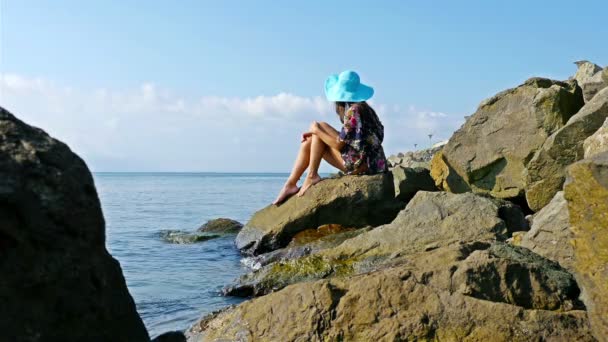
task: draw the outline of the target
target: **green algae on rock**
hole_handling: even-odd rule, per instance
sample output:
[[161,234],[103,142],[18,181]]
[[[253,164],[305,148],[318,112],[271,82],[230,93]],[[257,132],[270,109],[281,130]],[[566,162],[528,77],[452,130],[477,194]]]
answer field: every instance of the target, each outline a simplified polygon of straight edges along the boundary
[[592,329],[596,337],[601,341],[607,341],[608,335],[608,150],[582,160],[568,167],[568,179],[565,185],[564,189],[569,211],[571,227],[574,237],[574,272],[577,280],[583,291],[583,298],[588,310]]

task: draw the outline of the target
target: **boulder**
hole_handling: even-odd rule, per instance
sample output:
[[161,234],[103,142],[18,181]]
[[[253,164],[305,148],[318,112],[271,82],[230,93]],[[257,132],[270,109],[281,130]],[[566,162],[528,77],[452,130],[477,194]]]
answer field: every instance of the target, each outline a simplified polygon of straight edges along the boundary
[[197,229],[199,231],[209,233],[238,233],[243,226],[243,224],[235,220],[230,219],[226,218],[220,218],[216,219],[210,220]]
[[424,168],[412,168],[400,166],[396,166],[391,171],[393,175],[393,179],[395,188],[395,196],[402,201],[408,201],[419,191],[437,191],[437,187],[436,187],[428,169]]
[[213,314],[194,324],[187,332],[189,341],[365,341],[445,340],[450,341],[523,341],[540,340],[595,341],[589,330],[586,313],[577,306],[578,291],[571,275],[554,263],[513,246],[474,243],[444,247],[435,250],[413,254],[403,264],[378,271],[344,278],[340,277],[296,284],[279,291]]
[[302,257],[274,262],[242,277],[237,286],[239,294],[258,295],[269,293],[293,283],[338,275],[342,276],[367,272],[380,268],[410,254],[454,244],[482,241],[504,240],[513,231],[524,229],[527,225],[523,213],[515,206],[505,201],[486,198],[471,193],[457,194],[421,191],[417,193],[404,210],[390,223],[373,229],[350,238],[332,248],[320,250],[316,253],[309,253]]
[[601,67],[588,61],[576,61],[578,68],[574,78],[582,89],[585,102],[590,101],[599,91],[608,86],[608,79],[604,76],[608,74],[608,68],[603,70]]
[[568,168],[568,179],[564,187],[565,198],[568,202],[571,227],[574,238],[574,272],[578,282],[583,291],[583,300],[586,304],[592,329],[599,341],[608,341],[608,150],[576,163]]
[[604,151],[608,151],[608,117],[604,122],[602,126],[592,135],[585,140],[583,144],[584,157],[587,158]]
[[254,214],[236,237],[236,245],[244,254],[255,255],[277,249],[286,246],[294,235],[302,230],[319,227],[324,224],[339,224],[343,226],[356,228],[370,225],[375,226],[390,222],[406,204],[395,198],[393,179],[391,173],[373,175],[349,176],[324,180],[310,188],[303,197],[293,196],[281,205],[270,205]]
[[575,115],[569,119],[565,126],[561,128],[551,135],[534,155],[527,166],[526,200],[530,208],[534,211],[538,211],[548,203],[558,191],[562,189],[565,178],[565,168],[574,162],[583,158],[584,154],[583,144],[585,140],[599,129],[608,116],[608,87],[600,92],[590,101]]
[[85,163],[64,144],[37,128],[31,127],[0,107],[0,274],[0,341],[149,341],[149,337],[127,288],[119,262],[112,257],[105,248],[105,224],[93,179]]
[[454,134],[443,148],[441,155],[435,155],[431,168],[431,174],[437,185],[442,186],[444,190],[455,192],[463,192],[471,190],[477,193],[485,193],[497,198],[509,199],[523,197],[526,184],[525,170],[528,162],[535,151],[539,149],[547,138],[565,124],[583,105],[581,90],[574,81],[562,82],[539,78],[532,78],[515,88],[504,91],[482,102],[476,112]]
[[523,235],[518,245],[529,249],[540,255],[557,262],[566,269],[571,270],[573,261],[573,249],[571,243],[573,237],[570,228],[567,202],[564,197],[563,191],[559,191],[554,197],[549,204],[536,213],[532,222],[531,229]]

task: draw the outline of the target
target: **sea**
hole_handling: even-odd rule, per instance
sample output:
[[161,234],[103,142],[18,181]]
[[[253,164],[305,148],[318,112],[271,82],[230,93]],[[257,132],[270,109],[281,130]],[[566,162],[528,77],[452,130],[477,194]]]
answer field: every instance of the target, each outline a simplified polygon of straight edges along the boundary
[[245,224],[253,213],[267,205],[273,200],[285,181],[288,174],[254,173],[93,173],[106,222],[107,248],[120,263],[130,292],[151,337],[170,330],[184,330],[201,317],[214,311],[241,302],[239,298],[220,296],[220,290],[248,270],[234,244],[234,235],[192,244],[173,244],[162,241],[158,232],[170,229],[194,231],[208,220],[221,217],[230,218]]

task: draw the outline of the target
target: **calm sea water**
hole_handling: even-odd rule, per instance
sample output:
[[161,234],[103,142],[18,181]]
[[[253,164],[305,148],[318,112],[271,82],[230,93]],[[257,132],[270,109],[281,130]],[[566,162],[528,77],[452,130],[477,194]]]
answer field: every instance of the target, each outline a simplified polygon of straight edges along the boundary
[[241,257],[234,246],[234,237],[228,237],[187,245],[170,244],[159,240],[158,231],[165,229],[194,230],[209,219],[227,217],[245,223],[254,212],[272,201],[282,185],[287,175],[277,174],[224,174],[202,173],[95,173],[94,176],[106,220],[107,246],[111,254],[120,261],[130,292],[152,337],[169,330],[183,330],[203,315],[228,305],[238,303],[240,299],[220,296],[219,290],[247,270],[240,263]]

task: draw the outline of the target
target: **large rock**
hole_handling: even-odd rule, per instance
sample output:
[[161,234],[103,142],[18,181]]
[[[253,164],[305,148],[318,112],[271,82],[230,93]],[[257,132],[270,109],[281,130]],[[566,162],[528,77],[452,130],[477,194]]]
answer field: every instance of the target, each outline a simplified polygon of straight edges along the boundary
[[400,166],[396,166],[391,171],[393,175],[393,179],[395,188],[395,196],[402,201],[408,201],[419,191],[437,191],[437,187],[436,187],[428,169],[426,168],[412,168]]
[[599,91],[608,86],[608,80],[605,75],[608,75],[608,68],[604,69],[597,65],[588,61],[579,61],[576,62],[578,69],[574,77],[577,82],[583,91],[584,100],[587,102],[591,100]]
[[209,233],[226,233],[228,234],[233,233],[237,233],[244,226],[240,222],[227,218],[219,218],[210,220],[197,229],[199,231]]
[[477,193],[486,193],[498,198],[514,198],[523,196],[526,183],[525,170],[528,162],[535,151],[539,149],[547,138],[565,124],[583,105],[582,93],[575,81],[563,82],[540,78],[532,78],[516,88],[504,91],[481,103],[478,109],[451,138],[440,154],[434,156],[431,172],[436,184],[449,191],[462,192],[471,190]]
[[568,270],[572,269],[573,258],[573,249],[571,243],[573,237],[571,232],[568,211],[568,205],[561,190],[554,197],[548,205],[535,214],[530,230],[523,236],[519,245],[528,248],[538,254],[555,261]]
[[303,197],[294,196],[279,206],[271,205],[255,213],[239,233],[236,239],[236,245],[244,254],[255,255],[277,249],[286,246],[294,235],[302,230],[319,227],[324,224],[338,224],[348,227],[361,227],[369,225],[375,226],[390,222],[405,205],[405,201],[396,200],[392,174],[387,173],[368,176],[348,176],[332,179],[326,179],[310,188]]
[[105,249],[105,224],[92,176],[84,162],[64,144],[48,136],[44,131],[27,125],[0,107],[0,274],[0,341],[149,341],[149,337],[127,288],[119,263]]
[[242,276],[237,287],[242,295],[260,295],[279,289],[296,282],[324,278],[336,275],[350,275],[377,269],[407,255],[452,244],[485,241],[503,240],[513,231],[527,230],[525,219],[520,209],[507,202],[485,198],[471,193],[461,194],[454,194],[442,192],[426,192],[420,191],[391,223],[381,226],[348,239],[333,248],[327,249],[299,258],[278,261],[267,265],[252,273]]
[[574,162],[583,158],[584,154],[583,144],[585,140],[599,129],[608,116],[608,87],[600,92],[575,115],[569,119],[565,126],[558,130],[545,141],[542,147],[535,154],[527,166],[527,176],[526,199],[529,206],[532,210],[537,211],[544,207],[562,187],[565,179],[565,168]]
[[608,341],[608,150],[580,161],[569,167],[568,172],[569,178],[565,185],[564,189],[569,211],[571,227],[574,237],[574,270],[577,280],[583,291],[583,299],[588,309],[592,329],[596,337],[601,341]]
[[192,326],[187,333],[190,341],[413,341],[419,340],[472,341],[562,341],[595,341],[590,333],[585,311],[576,310],[578,290],[571,276],[557,265],[524,250],[509,246],[476,243],[447,247],[411,255],[404,264],[367,274],[342,278],[334,278],[292,285],[280,291],[241,304],[204,318]]
[[604,123],[594,134],[587,138],[583,144],[584,153],[584,157],[587,158],[604,151],[608,151],[608,117],[604,122]]

